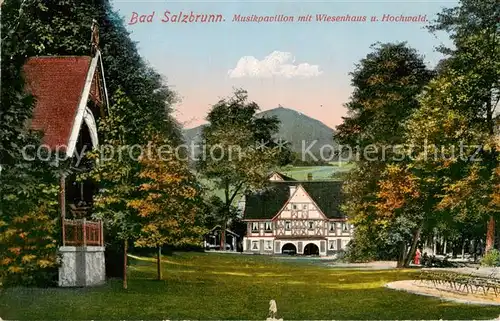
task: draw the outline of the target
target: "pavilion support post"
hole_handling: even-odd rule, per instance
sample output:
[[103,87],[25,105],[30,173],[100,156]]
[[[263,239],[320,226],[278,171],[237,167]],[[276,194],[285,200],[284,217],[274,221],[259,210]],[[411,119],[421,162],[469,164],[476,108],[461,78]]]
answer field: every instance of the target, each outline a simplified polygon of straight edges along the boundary
[[88,244],[86,244],[87,241],[86,220],[87,219],[83,218],[82,223],[82,238],[83,238],[82,242],[84,247]]
[[104,236],[103,223],[104,222],[100,221],[100,246],[104,246]]
[[65,175],[61,173],[60,182],[60,187],[59,185],[60,193],[60,200],[61,220],[62,240],[62,245],[65,246],[66,234],[65,227],[66,209],[66,205],[65,184]]

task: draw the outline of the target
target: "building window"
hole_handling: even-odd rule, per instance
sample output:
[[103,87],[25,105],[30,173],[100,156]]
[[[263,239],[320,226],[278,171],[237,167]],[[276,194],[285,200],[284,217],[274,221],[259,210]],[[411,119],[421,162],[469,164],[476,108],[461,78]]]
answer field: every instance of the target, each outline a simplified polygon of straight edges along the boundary
[[258,241],[253,241],[252,244],[252,250],[258,250]]
[[272,227],[271,222],[265,222],[265,230],[266,232],[270,232],[272,231]]
[[252,225],[252,232],[258,232],[259,228],[259,223],[257,222],[253,222]]
[[272,242],[271,240],[267,240],[266,243],[266,250],[272,250]]
[[285,228],[288,232],[291,228],[291,222],[290,221],[286,221],[285,224]]
[[314,222],[313,221],[309,221],[308,223],[309,229],[313,229],[314,227]]
[[349,242],[349,240],[342,240],[342,249],[346,249]]
[[332,250],[336,250],[336,240],[330,240],[329,243],[329,249]]
[[307,204],[304,204],[303,207],[304,210],[307,210],[308,206]]
[[342,223],[342,228],[344,232],[347,232],[348,231],[348,227],[346,223]]
[[292,204],[292,209],[296,210],[297,209],[297,205],[296,204]]
[[335,223],[334,222],[330,222],[329,232],[330,230],[330,232],[334,232],[335,228]]

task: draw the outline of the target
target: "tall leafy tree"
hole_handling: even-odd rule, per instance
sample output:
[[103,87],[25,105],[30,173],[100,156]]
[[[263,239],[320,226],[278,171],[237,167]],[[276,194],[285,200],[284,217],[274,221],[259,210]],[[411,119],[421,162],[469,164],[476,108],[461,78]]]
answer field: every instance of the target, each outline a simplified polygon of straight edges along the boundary
[[[463,172],[462,177],[449,182],[446,188],[451,204],[465,208],[471,203],[478,204],[477,209],[488,218],[486,246],[486,251],[493,247],[495,235],[495,221],[499,211],[498,207],[492,201],[496,192],[495,187],[498,181],[496,170],[498,166],[498,149],[494,143],[498,121],[497,108],[500,98],[500,7],[496,0],[461,0],[456,7],[444,9],[438,16],[436,20],[429,28],[432,32],[439,31],[447,32],[454,44],[454,48],[438,48],[448,57],[446,65],[461,79],[463,85],[460,92],[451,92],[449,98],[462,102],[453,108],[467,117],[468,130],[484,133],[487,137],[482,143],[481,160],[479,164],[470,162],[464,166],[467,170]],[[463,185],[469,186],[470,193],[464,193]],[[472,186],[481,186],[480,191]]]
[[0,277],[5,285],[16,285],[27,284],[46,285],[51,269],[57,265],[55,242],[57,238],[57,206],[53,206],[57,199],[56,187],[58,170],[53,162],[55,158],[50,156],[47,161],[42,161],[31,152],[27,154],[23,152],[24,147],[31,146],[27,151],[34,151],[40,144],[40,135],[29,130],[25,125],[31,119],[34,99],[25,92],[22,68],[26,58],[22,51],[23,40],[16,32],[20,25],[26,22],[15,1],[2,4],[2,18],[1,33],[2,37],[1,58],[2,78],[0,116],[0,237]]
[[236,90],[233,96],[227,99],[223,99],[213,106],[207,117],[209,124],[203,130],[203,137],[205,154],[199,160],[198,167],[205,177],[214,182],[216,187],[224,191],[224,209],[221,213],[222,231],[221,248],[225,250],[225,232],[231,213],[233,202],[238,195],[242,195],[247,190],[263,187],[267,181],[267,177],[271,169],[279,163],[279,147],[269,147],[273,134],[277,133],[279,121],[275,118],[256,118],[255,114],[260,108],[255,102],[249,102],[247,92],[243,90]]
[[104,148],[96,150],[89,154],[89,159],[95,160],[96,164],[91,171],[80,175],[80,179],[91,179],[99,185],[100,189],[94,201],[94,217],[103,220],[105,228],[110,232],[109,234],[123,243],[123,286],[127,289],[127,250],[129,242],[137,237],[140,227],[137,211],[129,205],[130,201],[134,200],[138,193],[136,186],[138,182],[137,174],[140,170],[137,161],[140,155],[140,150],[128,148],[128,140],[130,136],[126,135],[124,120],[128,109],[135,107],[120,89],[113,98],[114,104],[110,106],[110,116],[100,119],[99,125],[100,131],[103,137],[102,144]]
[[[356,168],[348,174],[344,186],[347,197],[344,205],[344,209],[349,218],[354,222],[356,229],[351,251],[361,258],[363,253],[376,253],[378,248],[386,248],[390,244],[396,243],[398,250],[399,264],[403,266],[408,255],[408,246],[419,227],[410,218],[414,209],[400,215],[384,217],[383,213],[376,207],[380,205],[380,193],[384,193],[379,183],[385,175],[391,177],[387,170],[389,165],[403,160],[402,150],[396,148],[404,142],[404,123],[419,106],[417,96],[432,77],[433,73],[426,67],[421,56],[413,49],[408,47],[404,42],[372,45],[373,51],[362,60],[351,74],[354,91],[346,106],[349,114],[338,127],[334,137],[341,145],[348,146],[356,155]],[[405,211],[407,207],[402,207],[399,211]],[[403,217],[408,224],[402,224]]]
[[164,245],[179,246],[191,245],[198,246],[202,243],[202,237],[207,231],[201,224],[200,216],[201,202],[201,189],[194,176],[190,171],[187,163],[181,160],[176,154],[170,141],[163,138],[157,134],[153,134],[148,148],[148,152],[141,155],[139,162],[141,169],[138,177],[139,181],[137,197],[129,202],[129,206],[137,211],[140,223],[140,231],[135,243],[138,247],[151,247],[157,249],[157,279],[161,280],[161,250]]

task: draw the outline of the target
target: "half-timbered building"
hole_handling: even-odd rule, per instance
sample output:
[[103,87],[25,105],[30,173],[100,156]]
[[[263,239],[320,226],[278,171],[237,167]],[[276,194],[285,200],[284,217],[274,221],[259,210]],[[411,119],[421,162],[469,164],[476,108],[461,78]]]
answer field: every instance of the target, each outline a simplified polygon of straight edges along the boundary
[[246,235],[243,242],[243,251],[264,254],[289,254],[320,255],[334,255],[345,250],[353,232],[353,226],[348,222],[347,218],[340,210],[341,196],[341,182],[335,181],[297,181],[277,172],[270,175],[270,186],[260,191],[245,196],[243,217],[247,225]]

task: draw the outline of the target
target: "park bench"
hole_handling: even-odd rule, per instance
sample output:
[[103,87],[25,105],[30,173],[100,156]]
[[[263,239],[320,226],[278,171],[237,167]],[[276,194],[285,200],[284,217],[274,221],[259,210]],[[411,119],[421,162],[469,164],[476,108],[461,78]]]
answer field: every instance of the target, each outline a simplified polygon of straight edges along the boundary
[[442,271],[422,270],[418,278],[420,282],[428,282],[433,284],[437,288],[440,286],[446,285],[453,290],[460,292],[465,292],[473,294],[478,292],[481,289],[485,295],[492,290],[496,297],[500,292],[500,279],[495,277],[496,271],[486,277],[473,274],[475,273],[465,274],[449,271]]

